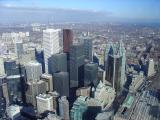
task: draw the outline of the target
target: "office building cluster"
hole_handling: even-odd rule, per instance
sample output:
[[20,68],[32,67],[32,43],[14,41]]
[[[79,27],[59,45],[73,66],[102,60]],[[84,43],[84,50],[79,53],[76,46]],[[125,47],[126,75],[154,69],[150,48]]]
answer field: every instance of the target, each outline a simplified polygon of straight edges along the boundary
[[[19,33],[3,34],[2,37],[10,48],[8,52],[4,49],[0,54],[0,118],[7,118],[8,117],[13,120],[20,119],[55,120],[130,120],[142,119],[144,114],[149,118],[156,117],[149,114],[155,109],[154,105],[159,103],[156,98],[157,94],[152,91],[145,89],[152,83],[148,79],[155,78],[156,70],[154,59],[150,59],[149,57],[136,59],[135,54],[126,52],[126,44],[121,39],[118,41],[112,41],[99,45],[99,39],[103,36],[97,36],[94,38],[88,35],[82,35],[79,37],[75,36],[74,29],[63,29],[43,28],[40,44],[33,44],[30,40],[30,35],[28,32],[24,33]],[[142,112],[142,114],[138,114],[137,110]]]

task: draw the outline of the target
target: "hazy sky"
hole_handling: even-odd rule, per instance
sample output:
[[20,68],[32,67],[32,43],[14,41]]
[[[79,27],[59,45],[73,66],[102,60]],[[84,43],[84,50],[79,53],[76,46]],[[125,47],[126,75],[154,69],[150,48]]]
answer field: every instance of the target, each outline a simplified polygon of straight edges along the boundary
[[8,8],[8,9],[13,7],[18,8],[48,8],[58,8],[69,10],[85,11],[94,12],[102,12],[110,15],[111,17],[131,19],[137,19],[156,20],[160,20],[160,0],[0,0],[0,7],[3,8]]

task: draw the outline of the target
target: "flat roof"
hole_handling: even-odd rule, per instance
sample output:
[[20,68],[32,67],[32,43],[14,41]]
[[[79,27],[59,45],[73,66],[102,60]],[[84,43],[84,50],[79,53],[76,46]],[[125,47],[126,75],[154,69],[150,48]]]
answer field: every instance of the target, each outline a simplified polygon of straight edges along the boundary
[[134,101],[134,97],[130,95],[129,94],[123,103],[122,106],[125,107],[130,108]]

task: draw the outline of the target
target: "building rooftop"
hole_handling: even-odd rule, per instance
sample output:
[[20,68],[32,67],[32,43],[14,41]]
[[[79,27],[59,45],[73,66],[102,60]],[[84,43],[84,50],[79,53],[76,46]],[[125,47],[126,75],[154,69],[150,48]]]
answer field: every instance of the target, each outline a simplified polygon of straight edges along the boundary
[[47,30],[43,30],[43,32],[59,32],[61,30],[59,29],[45,29]]
[[36,98],[45,99],[51,99],[53,97],[48,94],[38,94],[40,95],[36,96]]
[[132,104],[134,101],[134,97],[129,95],[128,97],[127,95],[127,97],[123,103],[122,106],[125,107],[130,108]]

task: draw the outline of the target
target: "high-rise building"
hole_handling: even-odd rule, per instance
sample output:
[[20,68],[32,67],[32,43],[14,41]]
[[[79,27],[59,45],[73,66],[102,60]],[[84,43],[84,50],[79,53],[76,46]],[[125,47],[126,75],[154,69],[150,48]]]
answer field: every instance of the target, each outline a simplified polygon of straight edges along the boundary
[[54,73],[53,77],[54,81],[54,88],[60,95],[61,96],[67,96],[68,98],[69,94],[69,76],[68,72],[56,72],[58,73]]
[[45,72],[45,68],[44,57],[44,51],[41,49],[35,49],[35,57],[38,62],[41,63],[42,67],[42,72],[44,73]]
[[44,81],[40,80],[38,81],[28,81],[27,84],[28,88],[27,86],[26,97],[26,101],[27,103],[31,103],[35,108],[36,106],[36,96],[43,93],[46,93],[47,89],[46,91],[46,83]]
[[102,69],[99,67],[98,68],[98,80],[100,80],[104,82],[106,82],[106,79],[105,81],[106,77],[106,71]]
[[40,76],[42,75],[42,65],[36,61],[29,61],[25,66],[26,70],[27,80],[30,81],[35,81],[40,80]]
[[83,45],[81,44],[75,44],[71,46],[70,53],[70,87],[72,88],[80,86],[83,86],[84,84],[84,56],[85,58],[84,53]]
[[9,99],[10,103],[17,102],[25,102],[25,91],[24,93],[25,89],[26,77],[25,68],[24,66],[16,63],[16,61],[12,60],[8,60],[4,62],[5,70],[7,77],[6,76],[7,80],[8,90],[9,95]]
[[57,29],[45,29],[47,30],[43,30],[43,43],[44,53],[45,67],[45,72],[48,73],[48,58],[52,57],[50,56],[52,55],[60,52],[60,44],[59,31],[61,30]]
[[36,59],[35,54],[35,49],[33,48],[29,48],[31,49],[26,49],[28,50],[24,52],[26,53],[22,54],[21,58],[19,58],[19,62],[22,64],[25,64],[29,62],[30,61],[35,61],[36,60],[35,57]]
[[38,113],[42,113],[48,110],[49,111],[53,111],[53,97],[47,94],[38,94],[40,95],[36,96],[37,103],[37,107]]
[[58,102],[59,100],[59,113],[60,117],[64,118],[62,119],[65,120],[69,120],[69,103],[66,96],[61,96],[63,97],[59,98]]
[[53,90],[53,82],[52,75],[45,73],[41,75],[41,80],[45,82],[46,82],[47,91],[52,92]]
[[90,61],[92,61],[92,39],[90,38],[85,38],[84,41],[83,45],[84,43],[84,49],[85,59],[86,59]]
[[55,90],[54,92],[49,92],[48,94],[52,96],[53,98],[53,108],[56,113],[58,110],[58,104],[59,92],[58,94]]
[[149,59],[148,64],[148,66],[147,77],[151,77],[155,75],[156,71],[155,73],[154,62],[154,60],[153,59]]
[[0,75],[4,75],[5,73],[4,64],[4,60],[1,56],[0,59]]
[[8,91],[7,85],[6,76],[1,76],[0,74],[0,109],[1,107],[0,112],[0,117],[1,119],[3,115],[4,117],[6,109],[6,108],[9,104]]
[[126,53],[125,48],[121,40],[120,42],[116,43],[111,43],[107,44],[106,50],[105,53],[105,64],[106,76],[106,80],[110,82],[111,83],[113,88],[115,88],[116,92],[120,92],[120,91],[123,87],[124,84],[126,80],[125,71],[126,62],[126,58],[125,53]]
[[129,87],[129,91],[130,93],[134,93],[138,91],[140,87],[140,85],[141,87],[145,79],[144,74],[141,70],[138,74],[138,72],[133,74],[134,73],[131,74],[132,78],[132,81]]
[[79,96],[81,97],[78,97],[76,101],[74,103],[72,108],[70,112],[70,120],[83,120],[84,118],[84,113],[85,113],[87,109],[87,105],[86,101],[87,97]]
[[63,52],[65,53],[69,53],[70,49],[71,44],[72,46],[73,40],[73,31],[70,29],[63,29]]
[[23,49],[23,42],[21,41],[16,41],[15,44],[15,51],[17,58],[23,57],[22,56],[24,50]]
[[91,84],[92,82],[95,87],[98,83],[98,64],[94,63],[87,63],[86,65],[85,63],[84,70],[84,86],[87,86]]
[[5,60],[4,63],[5,72],[8,76],[11,75],[15,75],[19,74],[19,69],[17,69],[16,61],[14,60]]
[[62,71],[63,72],[67,72],[67,54],[65,53],[59,53],[52,55],[48,60],[49,65],[49,69],[48,70],[50,74],[54,74],[56,72]]
[[8,92],[7,80],[6,75],[2,75],[4,76],[0,76],[0,97],[1,97],[5,98],[5,102],[8,107],[9,103],[9,99]]

